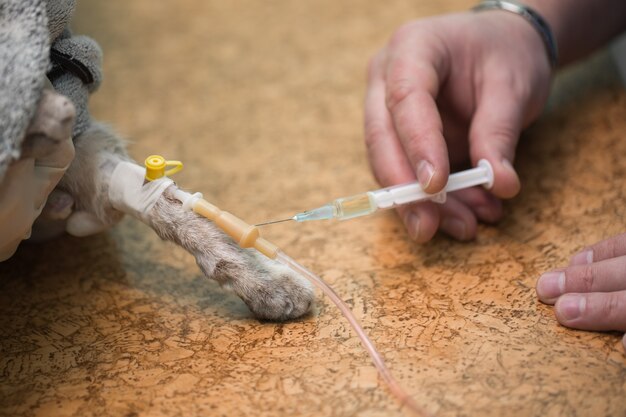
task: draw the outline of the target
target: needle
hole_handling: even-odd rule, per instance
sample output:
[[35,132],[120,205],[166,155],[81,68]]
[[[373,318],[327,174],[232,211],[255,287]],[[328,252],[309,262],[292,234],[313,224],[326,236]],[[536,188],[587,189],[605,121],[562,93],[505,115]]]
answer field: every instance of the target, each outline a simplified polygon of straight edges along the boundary
[[254,226],[263,226],[273,224],[280,223],[292,220],[296,220],[293,218],[288,218],[284,219],[271,221],[266,222],[257,224]]

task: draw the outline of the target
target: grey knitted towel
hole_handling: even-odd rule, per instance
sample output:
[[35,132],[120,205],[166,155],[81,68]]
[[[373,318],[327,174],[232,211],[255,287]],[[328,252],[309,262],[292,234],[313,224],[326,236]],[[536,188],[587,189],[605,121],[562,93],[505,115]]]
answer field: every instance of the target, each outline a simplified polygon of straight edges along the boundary
[[36,105],[41,96],[49,60],[49,33],[45,2],[41,0],[0,0],[0,182],[9,164],[19,157],[23,137],[26,129],[36,109]]
[[76,4],[76,0],[0,0],[0,182],[2,180],[9,164],[19,158],[25,131],[36,110],[47,76],[57,92],[66,96],[73,102],[77,114],[72,136],[77,137],[85,131],[91,122],[88,106],[89,95],[99,87],[102,77],[101,71],[102,51],[95,41],[85,36],[73,36],[68,26]]

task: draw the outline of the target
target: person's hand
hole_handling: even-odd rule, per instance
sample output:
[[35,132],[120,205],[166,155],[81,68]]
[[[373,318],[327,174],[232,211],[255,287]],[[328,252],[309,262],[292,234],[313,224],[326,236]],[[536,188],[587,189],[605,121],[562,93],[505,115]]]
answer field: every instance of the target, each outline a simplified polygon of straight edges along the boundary
[[21,241],[29,237],[33,223],[42,211],[50,194],[65,172],[74,157],[74,148],[71,138],[72,127],[75,119],[75,108],[69,99],[47,88],[43,93],[30,124],[27,129],[22,147],[21,158],[10,165],[0,185],[0,262],[12,256]]
[[[586,330],[607,330],[626,331],[626,233],[625,233],[590,246],[573,256],[568,267],[544,273],[537,281],[536,289],[538,297],[542,302],[555,305],[556,318],[563,326]],[[626,337],[622,341],[626,349]]]
[[434,193],[445,187],[451,166],[454,170],[475,166],[480,159],[487,159],[494,167],[495,181],[490,193],[479,187],[449,195],[446,204],[424,203],[400,207],[398,211],[411,237],[418,242],[425,242],[433,237],[438,228],[458,239],[465,240],[475,237],[477,220],[494,223],[502,216],[501,198],[509,198],[517,194],[520,188],[519,179],[512,165],[519,134],[541,111],[549,90],[551,70],[541,38],[532,26],[519,16],[501,10],[443,16],[411,22],[398,29],[388,44],[370,62],[368,73],[368,86],[365,104],[365,137],[370,163],[377,179],[384,187],[418,180],[427,192]]

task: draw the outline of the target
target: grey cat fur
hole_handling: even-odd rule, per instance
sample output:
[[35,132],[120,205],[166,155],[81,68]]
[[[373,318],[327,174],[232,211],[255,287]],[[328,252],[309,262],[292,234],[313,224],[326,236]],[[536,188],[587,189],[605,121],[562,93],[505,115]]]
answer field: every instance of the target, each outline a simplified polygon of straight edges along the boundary
[[[21,10],[26,15],[16,18],[32,31],[21,32],[22,38],[10,31],[0,39],[0,59],[13,56],[22,66],[4,66],[2,70],[10,72],[8,77],[30,93],[14,107],[15,98],[11,97],[19,91],[1,83],[0,97],[5,98],[0,109],[0,127],[10,126],[11,130],[2,136],[0,151],[0,169],[2,174],[11,161],[19,158],[19,150],[24,141],[24,134],[42,96],[43,86],[39,84],[47,70],[52,69],[48,64],[47,40],[41,37],[42,27],[50,37],[53,48],[83,65],[91,74],[91,81],[87,82],[70,71],[58,73],[53,82],[56,91],[70,98],[76,109],[76,120],[72,133],[76,155],[66,173],[48,199],[44,213],[62,226],[72,210],[105,225],[113,225],[124,215],[111,206],[108,196],[108,188],[113,170],[120,161],[130,160],[126,152],[124,143],[112,130],[90,118],[87,105],[88,97],[100,84],[101,51],[97,44],[87,37],[73,36],[66,27],[75,5],[74,0],[0,0],[0,19]],[[235,292],[260,319],[283,320],[299,317],[310,310],[314,296],[310,283],[287,268],[254,252],[241,249],[212,223],[190,212],[183,212],[180,203],[172,197],[171,190],[166,190],[150,213],[148,223],[162,239],[174,242],[190,252],[205,275]],[[47,120],[41,133],[53,140],[60,130],[50,130],[49,126],[64,126],[60,131],[67,131],[67,112],[47,111],[48,115],[59,115],[60,120]],[[13,74],[24,71],[26,60],[33,66],[29,76]],[[44,3],[48,14],[48,19],[41,15]],[[36,142],[54,146],[55,140]],[[28,57],[20,56],[19,51],[29,50]],[[32,46],[22,47],[22,42]],[[35,39],[27,37],[31,32]]]

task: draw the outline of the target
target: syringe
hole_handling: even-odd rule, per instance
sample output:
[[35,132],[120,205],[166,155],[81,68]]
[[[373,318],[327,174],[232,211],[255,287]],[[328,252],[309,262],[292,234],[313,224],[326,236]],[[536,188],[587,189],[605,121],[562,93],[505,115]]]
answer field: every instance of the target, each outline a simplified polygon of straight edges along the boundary
[[292,217],[287,219],[258,224],[262,225],[291,220],[301,222],[317,220],[335,219],[344,220],[371,214],[381,209],[387,209],[414,202],[429,200],[440,203],[445,202],[447,193],[479,185],[483,185],[488,188],[492,186],[494,177],[493,170],[489,162],[483,159],[479,161],[478,166],[475,168],[455,173],[450,175],[446,187],[440,193],[432,194],[426,193],[417,182],[383,188],[348,197],[340,198],[320,207],[299,213]]

